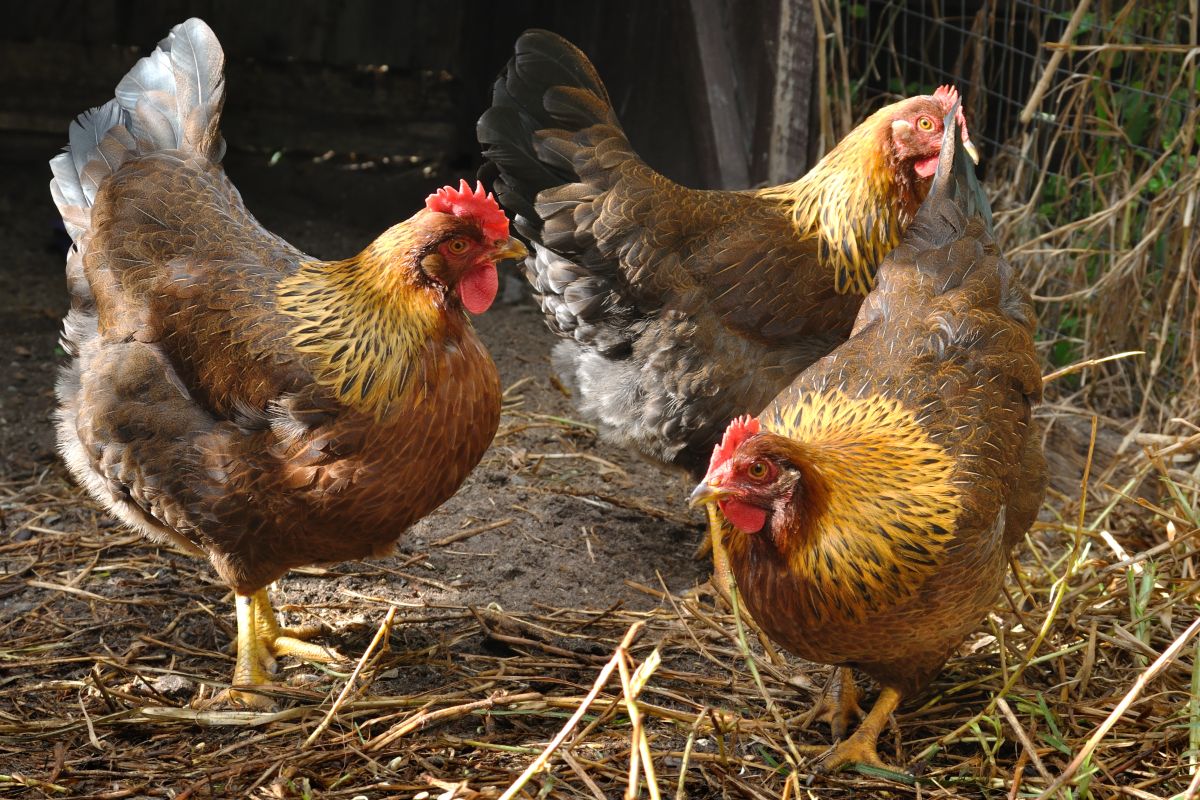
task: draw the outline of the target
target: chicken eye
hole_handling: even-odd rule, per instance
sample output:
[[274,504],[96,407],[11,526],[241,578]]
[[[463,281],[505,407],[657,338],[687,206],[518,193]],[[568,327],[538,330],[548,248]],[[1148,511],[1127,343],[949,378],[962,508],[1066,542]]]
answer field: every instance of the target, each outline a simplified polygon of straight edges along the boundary
[[747,471],[748,476],[754,480],[762,480],[767,477],[769,470],[767,464],[762,461],[756,461],[751,463]]
[[928,132],[934,130],[934,122],[929,116],[920,116],[917,121],[917,126],[921,131]]
[[465,252],[468,248],[468,244],[465,239],[459,238],[455,238],[449,242],[448,249],[452,254],[459,255]]

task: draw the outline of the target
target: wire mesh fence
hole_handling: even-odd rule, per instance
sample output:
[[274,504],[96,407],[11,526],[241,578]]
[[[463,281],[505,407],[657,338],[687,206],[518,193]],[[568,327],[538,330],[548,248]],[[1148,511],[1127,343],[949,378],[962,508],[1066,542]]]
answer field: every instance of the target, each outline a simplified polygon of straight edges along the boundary
[[1200,184],[1197,98],[1200,93],[1197,2],[1064,2],[1056,0],[965,1],[902,3],[892,0],[818,1],[828,80],[821,82],[824,134],[838,137],[862,112],[901,96],[925,93],[941,83],[955,83],[962,91],[973,139],[983,144],[983,172],[996,209],[997,235],[1040,302],[1043,356],[1052,368],[1135,349],[1146,354],[1083,369],[1052,389],[1053,397],[1120,418],[1134,418],[1130,431],[1179,427],[1178,419],[1200,413],[1200,347],[1197,343],[1200,252],[1194,224]]

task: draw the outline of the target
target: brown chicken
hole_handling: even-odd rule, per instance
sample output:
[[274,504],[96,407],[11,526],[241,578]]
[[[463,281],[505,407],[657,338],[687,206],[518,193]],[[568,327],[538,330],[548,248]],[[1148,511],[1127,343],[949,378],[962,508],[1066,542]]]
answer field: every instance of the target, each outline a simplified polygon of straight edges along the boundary
[[819,766],[830,770],[852,761],[880,765],[876,737],[901,699],[923,688],[996,601],[1012,548],[1035,520],[1046,486],[1040,433],[1030,414],[1043,385],[1033,340],[1035,322],[1030,297],[996,247],[990,231],[990,215],[972,169],[948,129],[934,185],[901,244],[885,260],[848,341],[795,379],[756,419],[740,418],[730,425],[692,499],[719,507],[732,570],[749,611],[769,636],[800,657],[839,666],[833,702],[824,709],[839,739],[858,712],[852,667],[879,681],[883,692],[859,728],[829,751]]
[[[264,587],[295,566],[382,555],[407,528],[448,499],[482,457],[498,426],[500,391],[496,368],[463,311],[486,311],[497,291],[496,262],[526,255],[495,200],[481,190],[446,187],[428,198],[425,209],[382,234],[357,256],[331,263],[314,260],[266,230],[249,214],[219,163],[225,147],[218,126],[223,97],[223,53],[205,23],[195,18],[178,26],[118,84],[115,100],[84,114],[71,126],[69,149],[52,161],[52,193],[74,243],[66,264],[72,303],[62,337],[70,359],[58,381],[60,451],[79,482],[118,518],[152,538],[204,554],[236,595],[238,633],[234,686],[264,685],[277,655],[329,660],[332,654],[279,627]],[[262,705],[262,695],[231,690],[227,700]]]
[[[551,329],[564,339],[554,350],[555,370],[572,389],[579,409],[607,439],[684,470],[698,481],[724,426],[737,414],[759,411],[800,372],[847,337],[879,262],[898,242],[929,187],[941,145],[943,118],[958,96],[950,86],[888,106],[864,121],[802,178],[793,183],[754,191],[702,191],[679,186],[650,169],[632,149],[597,73],[582,52],[556,34],[532,29],[517,39],[515,54],[495,84],[493,105],[479,120],[477,132],[500,203],[514,214],[514,225],[534,246],[524,268]],[[973,154],[961,116],[964,141]]]

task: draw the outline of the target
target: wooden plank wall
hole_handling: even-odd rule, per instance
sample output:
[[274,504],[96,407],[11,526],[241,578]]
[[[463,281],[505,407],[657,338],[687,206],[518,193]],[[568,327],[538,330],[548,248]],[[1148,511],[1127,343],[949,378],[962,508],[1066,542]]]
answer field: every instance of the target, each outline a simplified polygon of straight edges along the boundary
[[339,4],[303,0],[250,3],[231,0],[161,0],[153,4],[122,0],[46,0],[9,6],[0,36],[0,129],[63,134],[73,115],[108,98],[118,78],[175,23],[193,15],[203,17],[220,36],[228,57],[227,138],[234,147],[320,154],[328,149],[374,155],[418,154],[465,168],[478,156],[472,126],[490,98],[491,84],[520,32],[532,26],[555,30],[578,44],[595,61],[635,147],[652,166],[687,185],[737,188],[794,178],[807,167],[812,79],[813,28],[811,0],[516,0],[504,4],[455,0],[351,0]]

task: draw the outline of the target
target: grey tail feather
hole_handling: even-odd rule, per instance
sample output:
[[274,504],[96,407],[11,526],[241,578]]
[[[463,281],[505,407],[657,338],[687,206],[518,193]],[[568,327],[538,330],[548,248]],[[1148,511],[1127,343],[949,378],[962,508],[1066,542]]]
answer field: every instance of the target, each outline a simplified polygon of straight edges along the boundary
[[[993,232],[992,217],[990,204],[975,174],[974,166],[961,143],[961,135],[957,116],[961,101],[956,103],[944,119],[944,130],[938,166],[929,191],[910,228],[912,234],[936,244],[943,244],[961,234],[966,221],[977,216],[983,219],[989,236]],[[950,218],[948,206],[957,209],[962,218]]]
[[534,205],[540,191],[579,180],[571,164],[540,146],[541,136],[549,130],[566,139],[595,125],[610,125],[610,132],[624,136],[603,82],[584,53],[561,36],[545,30],[533,29],[525,31],[515,43],[514,53],[494,83],[492,105],[477,122],[477,135],[486,162],[479,176],[493,186],[503,206],[522,220],[519,226],[523,233],[541,227]]
[[101,182],[129,158],[162,150],[181,150],[218,163],[226,148],[218,127],[224,97],[223,52],[215,35],[202,20],[194,18],[174,27],[153,53],[139,61],[116,87],[114,99],[79,116],[70,126],[68,148],[49,162],[53,176],[50,189],[70,237],[77,241],[89,226],[91,209]]

